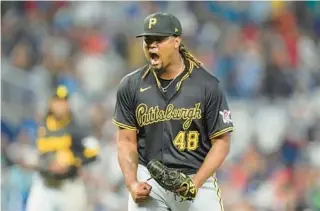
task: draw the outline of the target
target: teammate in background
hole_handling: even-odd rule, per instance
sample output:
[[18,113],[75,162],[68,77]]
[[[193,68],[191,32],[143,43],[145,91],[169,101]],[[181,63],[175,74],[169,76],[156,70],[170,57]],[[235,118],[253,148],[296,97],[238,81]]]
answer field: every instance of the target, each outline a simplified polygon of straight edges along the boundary
[[36,177],[33,183],[27,205],[27,211],[88,211],[87,200],[85,187],[79,175],[82,166],[94,161],[97,157],[99,148],[97,143],[85,138],[84,131],[74,123],[68,103],[68,90],[63,86],[59,86],[56,91],[54,96],[51,100],[49,107],[49,111],[40,126],[38,134],[37,147],[39,154],[39,162],[33,167],[40,172]]
[[[226,99],[219,86],[219,81],[202,67],[200,62],[194,58],[182,43],[182,28],[180,22],[175,16],[165,13],[156,13],[147,17],[144,22],[144,33],[136,37],[143,37],[143,47],[145,55],[150,63],[124,77],[119,85],[114,116],[114,122],[119,128],[117,144],[118,144],[118,158],[125,180],[127,188],[130,192],[129,201],[129,211],[143,211],[152,210],[163,211],[167,210],[190,211],[223,210],[222,202],[215,173],[221,165],[229,152],[230,144],[230,132],[234,129]],[[151,160],[160,160],[168,167],[178,169],[187,175],[191,176],[197,191],[194,201],[183,201],[175,200],[173,193],[167,192],[154,180],[147,180],[151,177],[146,167]]]

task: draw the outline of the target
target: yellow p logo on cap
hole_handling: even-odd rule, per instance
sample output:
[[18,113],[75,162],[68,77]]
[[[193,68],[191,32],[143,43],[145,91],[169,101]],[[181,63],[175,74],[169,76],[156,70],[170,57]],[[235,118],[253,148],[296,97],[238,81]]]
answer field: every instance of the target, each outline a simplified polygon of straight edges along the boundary
[[57,89],[56,94],[59,98],[64,98],[68,95],[68,91],[67,87],[63,86],[59,86]]
[[155,18],[151,18],[150,17],[149,22],[148,28],[151,29],[152,27],[153,24],[154,26],[157,22],[157,19]]

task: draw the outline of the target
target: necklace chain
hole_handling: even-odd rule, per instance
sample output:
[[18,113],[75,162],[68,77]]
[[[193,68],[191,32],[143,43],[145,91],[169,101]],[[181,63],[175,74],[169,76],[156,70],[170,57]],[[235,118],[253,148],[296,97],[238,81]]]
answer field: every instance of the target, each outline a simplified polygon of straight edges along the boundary
[[167,92],[167,91],[170,86],[180,74],[183,70],[184,65],[183,62],[179,72],[177,74],[170,82],[166,87],[162,87],[161,83],[160,86],[160,87],[163,92]]

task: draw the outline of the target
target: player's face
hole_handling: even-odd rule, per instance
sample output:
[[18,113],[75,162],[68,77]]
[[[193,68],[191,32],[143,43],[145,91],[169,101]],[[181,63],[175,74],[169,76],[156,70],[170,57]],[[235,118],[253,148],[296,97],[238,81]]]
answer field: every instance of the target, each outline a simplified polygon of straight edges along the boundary
[[67,101],[62,99],[54,98],[51,102],[51,111],[56,118],[61,119],[65,117],[69,114],[70,111],[68,102]]
[[172,57],[173,54],[179,47],[178,37],[170,36],[167,37],[163,36],[146,36],[144,37],[143,46],[145,55],[148,61],[149,61],[153,68],[157,70],[165,68],[170,64]]

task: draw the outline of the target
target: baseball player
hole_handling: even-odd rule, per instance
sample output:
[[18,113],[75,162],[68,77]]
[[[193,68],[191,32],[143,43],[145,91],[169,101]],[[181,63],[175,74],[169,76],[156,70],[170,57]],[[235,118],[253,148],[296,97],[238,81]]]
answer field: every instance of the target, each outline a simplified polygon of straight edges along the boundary
[[117,99],[113,121],[119,128],[117,141],[118,147],[118,160],[124,176],[126,185],[129,191],[129,211],[147,211],[152,210],[165,211],[169,210],[186,211],[213,211],[223,210],[222,202],[215,173],[229,152],[230,142],[230,132],[234,130],[229,109],[224,95],[220,89],[218,80],[207,72],[182,43],[182,28],[180,22],[175,16],[165,13],[156,13],[148,16],[144,22],[144,32],[138,36],[143,38],[143,47],[145,55],[149,63],[124,77],[120,83],[117,93]]
[[55,94],[51,100],[49,111],[40,126],[38,134],[37,147],[39,154],[39,160],[34,167],[38,172],[32,186],[27,205],[26,211],[88,211],[85,186],[79,176],[79,171],[81,167],[96,160],[99,148],[96,142],[90,139],[86,139],[82,129],[76,125],[72,118],[67,101],[68,95],[69,97],[67,88],[63,86],[59,86],[56,90]]

